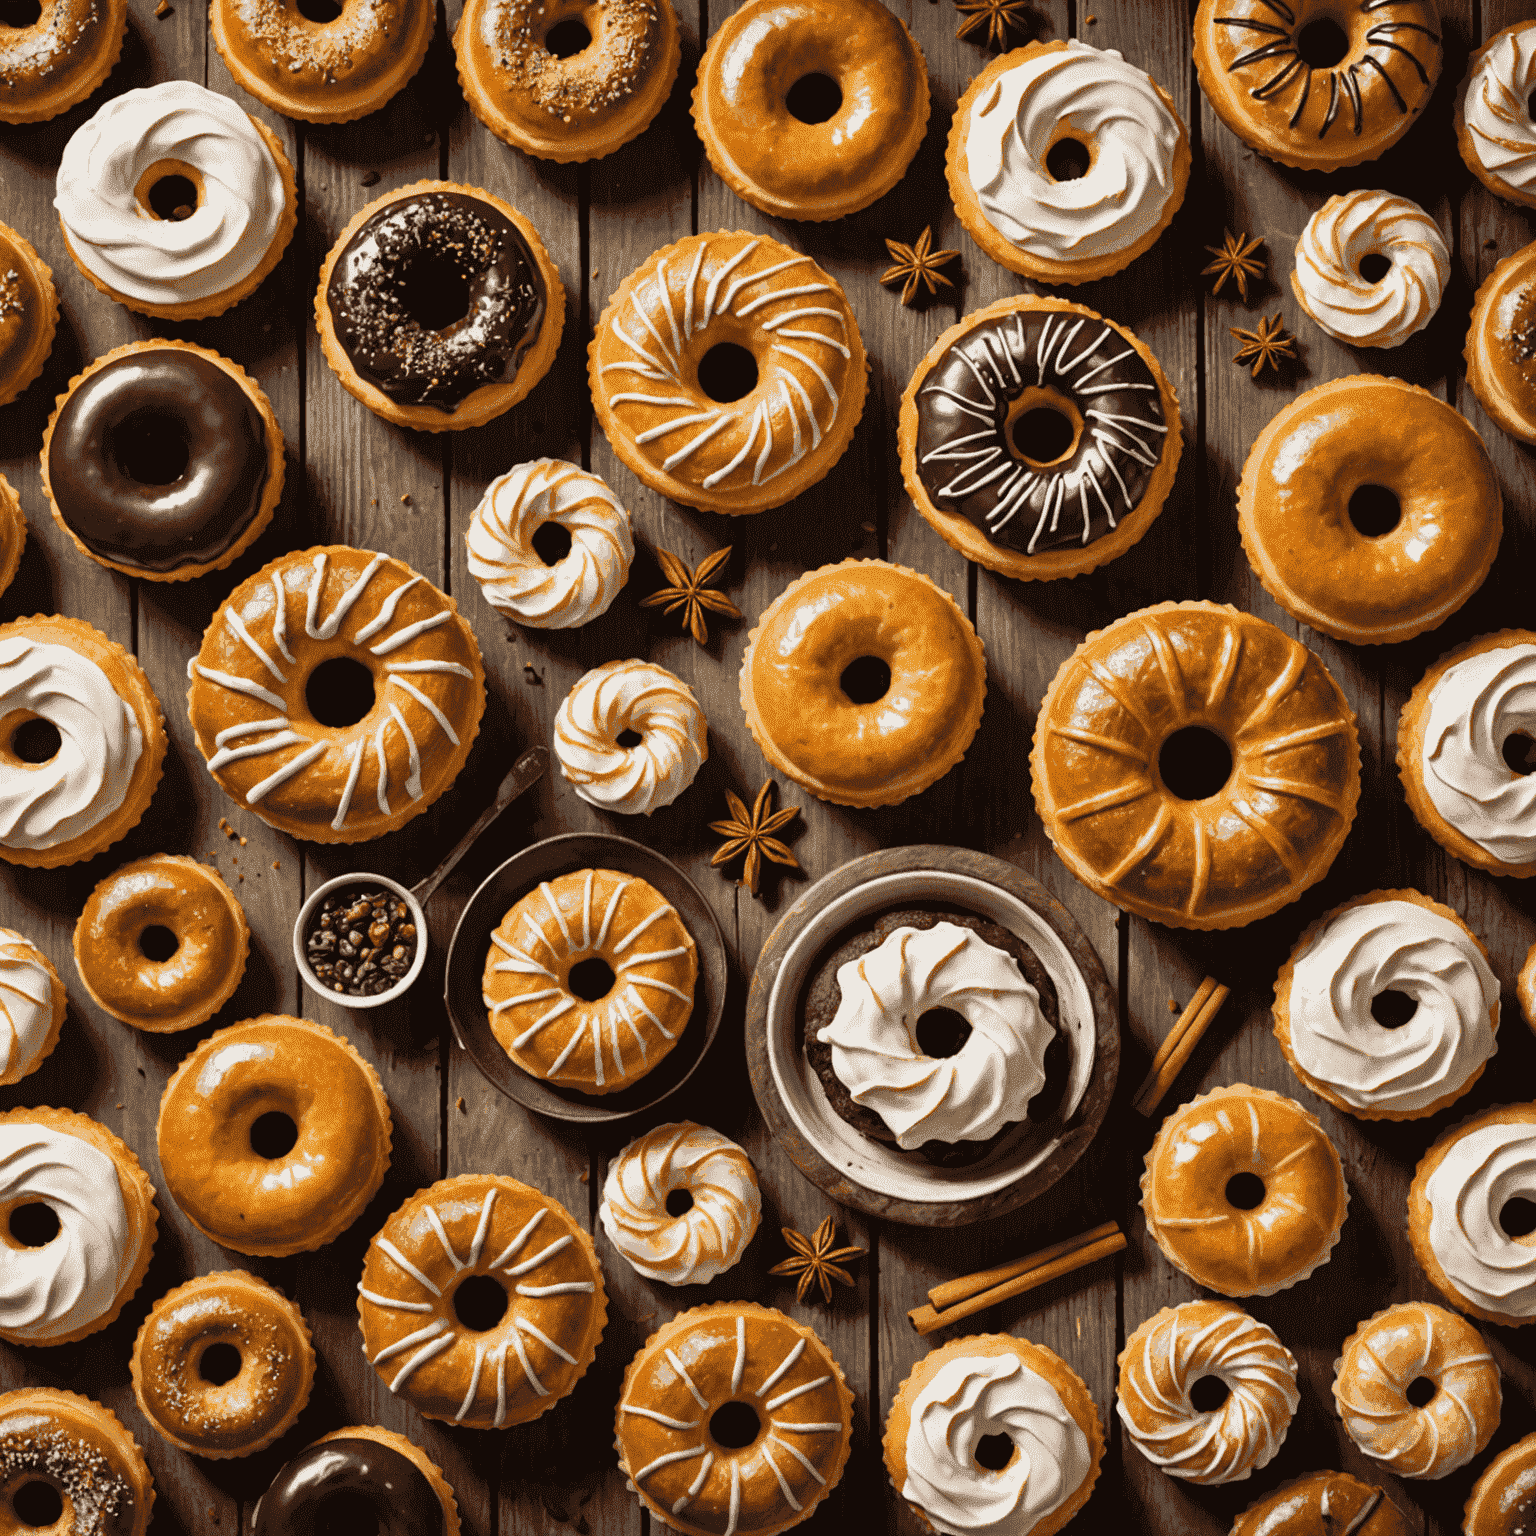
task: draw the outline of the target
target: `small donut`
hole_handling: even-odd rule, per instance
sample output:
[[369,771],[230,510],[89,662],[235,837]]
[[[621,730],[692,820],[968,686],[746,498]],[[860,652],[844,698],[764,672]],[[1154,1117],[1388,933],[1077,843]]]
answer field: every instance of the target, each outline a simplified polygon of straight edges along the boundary
[[691,689],[667,669],[641,660],[619,660],[591,670],[578,680],[562,703],[555,719],[553,746],[560,770],[580,798],[604,810],[624,814],[648,814],[673,802],[690,785],[708,756],[707,721]]
[[1411,1302],[1390,1306],[1361,1323],[1343,1345],[1335,1365],[1334,1398],[1346,1431],[1361,1451],[1402,1478],[1439,1479],[1463,1467],[1484,1448],[1498,1427],[1501,1410],[1500,1370],[1477,1330],[1462,1318],[1434,1304]]
[[0,35],[0,123],[27,123],[51,119],[85,99],[105,81],[119,58],[127,29],[128,9],[126,0],[41,0],[39,15],[30,24],[14,28],[8,24]]
[[1380,1489],[1339,1471],[1318,1471],[1293,1479],[1248,1506],[1233,1525],[1229,1536],[1342,1536],[1411,1536],[1418,1526],[1412,1525]]
[[[531,222],[509,204],[483,189],[446,181],[420,181],[385,194],[362,208],[347,224],[323,261],[314,305],[324,355],[345,388],[378,416],[397,425],[433,432],[479,427],[517,405],[543,377],[554,360],[566,313],[561,277]],[[418,283],[412,273],[445,271],[449,291],[464,294],[464,311],[451,314],[441,306],[442,283]]]
[[[1306,223],[1297,245],[1291,286],[1304,311],[1331,337],[1358,347],[1395,348],[1425,328],[1437,312],[1451,272],[1450,253],[1437,225],[1419,205],[1406,198],[1379,191],[1361,190],[1331,197]],[[1378,261],[1387,263],[1375,277],[1366,274]]]
[[189,857],[157,854],[127,864],[97,883],[74,928],[73,949],[79,975],[92,999],[114,1018],[149,1033],[170,1033],[206,1022],[230,999],[241,980],[249,951],[249,928],[240,904],[216,870]]
[[13,929],[0,927],[0,1045],[5,1049],[0,1061],[0,1085],[16,1083],[37,1069],[56,1046],[67,1009],[66,990],[50,960],[32,941]]
[[1536,241],[1498,263],[1476,292],[1464,353],[1468,382],[1481,406],[1505,432],[1528,444],[1536,445]]
[[[469,570],[491,605],[526,627],[561,630],[581,626],[607,611],[628,577],[634,551],[630,516],[600,476],[563,461],[544,458],[517,465],[491,482],[473,513],[465,536]],[[541,531],[548,529],[552,556],[547,560],[539,547]],[[566,551],[558,553],[561,535]]]
[[192,1224],[222,1246],[250,1255],[281,1256],[318,1249],[353,1224],[379,1187],[390,1162],[392,1124],[388,1104],[376,1072],[345,1039],[321,1025],[288,1016],[264,1015],[217,1030],[184,1059],[163,1091],[157,1125],[157,1148],[168,1189]]
[[1536,21],[1527,20],[1505,27],[1471,55],[1466,78],[1457,96],[1456,127],[1461,156],[1469,169],[1495,195],[1523,206],[1536,207],[1536,125],[1528,103],[1536,88]]
[[471,109],[499,139],[530,154],[557,162],[586,161],[608,155],[643,132],[669,97],[682,54],[677,18],[670,0],[468,0],[453,38],[460,82]]
[[1535,1528],[1536,1516],[1536,1434],[1532,1434],[1511,1445],[1492,1461],[1479,1477],[1465,1505],[1462,1529],[1464,1536],[1519,1536]]
[[1238,491],[1238,520],[1244,551],[1264,587],[1291,616],[1332,638],[1359,644],[1397,644],[1440,625],[1483,584],[1503,534],[1502,497],[1495,469],[1476,430],[1450,405],[1420,387],[1377,375],[1358,375],[1318,385],[1291,402],[1263,428],[1246,458]]
[[610,1164],[598,1213],[609,1240],[639,1275],[673,1286],[706,1284],[738,1263],[758,1228],[762,1200],[755,1170],[745,1150],[719,1133],[692,1121],[664,1124],[631,1141]]
[[878,0],[747,0],[718,26],[701,57],[692,102],[693,119],[712,167],[739,197],[771,216],[810,221],[836,220],[870,205],[900,182],[924,137],[931,107],[924,56],[905,24]]
[[228,566],[269,526],[285,482],[284,439],[266,393],[239,365],[211,350],[177,340],[131,342],[96,359],[70,381],[45,428],[41,458],[43,484],[54,519],[83,555],[112,570],[154,581],[184,581]]
[[883,561],[850,559],[812,571],[792,582],[766,609],[749,637],[739,676],[739,692],[750,732],[770,764],[819,798],[835,804],[864,807],[894,805],[926,790],[960,762],[979,728],[986,690],[986,662],[982,642],[952,596],[919,572]]
[[[38,377],[52,348],[59,312],[59,303],[51,269],[16,230],[0,223],[0,407],[13,401]],[[0,63],[0,84],[7,79],[5,68]],[[4,120],[3,98],[0,98],[0,120]]]
[[[0,473],[0,593],[7,588],[18,570],[25,545],[28,527],[18,496],[4,475]],[[5,280],[0,276],[0,285]]]
[[1315,1118],[1291,1098],[1237,1083],[1200,1096],[1183,1105],[1164,1121],[1146,1157],[1140,1197],[1149,1233],[1172,1265],[1200,1284],[1229,1297],[1268,1296],[1306,1279],[1330,1257],[1346,1216],[1349,1196],[1338,1154]]
[[213,1461],[246,1456],[263,1449],[289,1430],[308,1401],[315,1371],[315,1357],[309,1329],[298,1307],[265,1281],[243,1270],[202,1275],[169,1291],[156,1302],[136,1335],[131,1358],[131,1376],[137,1405],[153,1428],[175,1448]]

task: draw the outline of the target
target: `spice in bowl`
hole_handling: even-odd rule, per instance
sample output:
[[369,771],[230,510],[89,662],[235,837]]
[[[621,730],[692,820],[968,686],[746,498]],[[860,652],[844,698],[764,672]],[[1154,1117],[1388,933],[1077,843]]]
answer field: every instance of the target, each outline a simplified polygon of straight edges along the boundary
[[389,890],[360,888],[334,891],[323,898],[311,916],[304,935],[304,954],[311,972],[322,989],[353,997],[375,996],[391,990],[409,973],[417,955],[418,933],[410,907],[404,899]]

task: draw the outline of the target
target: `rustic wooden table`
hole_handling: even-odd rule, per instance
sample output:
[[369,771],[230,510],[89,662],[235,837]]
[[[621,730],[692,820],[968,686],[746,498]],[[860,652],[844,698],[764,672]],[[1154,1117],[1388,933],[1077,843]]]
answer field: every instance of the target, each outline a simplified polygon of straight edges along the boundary
[[[1134,551],[1088,579],[1027,586],[967,565],[909,507],[895,458],[895,407],[914,364],[953,319],[1024,286],[976,250],[953,218],[941,168],[954,99],[989,55],[956,36],[951,0],[887,0],[922,42],[935,95],[927,140],[902,184],[868,212],[826,227],[769,221],[725,189],[701,154],[686,108],[701,40],[729,3],[685,0],[685,64],[670,105],[640,141],[588,167],[546,165],[505,148],[464,107],[448,46],[453,0],[420,76],[381,113],[346,127],[310,128],[268,114],[236,89],[208,38],[200,0],[133,0],[127,49],[103,93],[49,124],[0,128],[0,218],[24,232],[54,267],[64,318],[44,377],[0,416],[0,466],[20,491],[33,533],[0,619],[53,611],[87,618],[137,652],[165,706],[172,743],[164,780],[141,826],[104,856],[61,872],[0,870],[0,918],[38,940],[72,988],[62,1045],[36,1075],[0,1092],[0,1105],[61,1104],[94,1114],[126,1138],[162,1188],[153,1132],[163,1083],[197,1038],[136,1035],[83,1001],[69,949],[73,922],[94,882],[126,859],[163,849],[210,858],[240,894],[255,936],[249,971],[220,1022],[270,1011],[303,1013],[342,1031],[379,1067],[395,1112],[395,1161],[381,1193],[351,1232],[314,1254],[272,1262],[230,1256],[193,1231],[167,1196],[148,1282],[110,1330],[56,1350],[0,1347],[0,1386],[67,1384],[108,1402],[145,1445],[158,1486],[156,1532],[235,1532],[282,1461],[330,1427],[372,1421],[409,1433],[446,1470],[470,1532],[644,1532],[648,1520],[616,1471],[610,1428],[620,1372],[646,1333],[698,1300],[747,1296],[787,1308],[827,1338],[857,1394],[857,1444],[845,1479],[810,1525],[918,1531],[885,1480],[877,1440],[893,1392],[926,1348],[905,1319],[929,1285],[1115,1216],[1132,1237],[1129,1252],[979,1320],[1051,1345],[1088,1380],[1110,1437],[1104,1477],[1079,1525],[1213,1536],[1257,1493],[1318,1466],[1376,1475],[1343,1434],[1329,1395],[1337,1346],[1358,1320],[1396,1299],[1433,1296],[1405,1241],[1405,1195],[1416,1159],[1444,1124],[1497,1099],[1531,1097],[1536,1049],[1515,1005],[1512,982],[1536,930],[1531,888],[1471,872],[1430,844],[1405,809],[1393,761],[1397,709],[1430,659],[1471,634],[1529,621],[1536,461],[1486,420],[1466,388],[1459,354],[1473,291],[1495,262],[1536,235],[1536,220],[1473,184],[1455,152],[1451,105],[1471,47],[1530,11],[1529,0],[1443,0],[1446,68],[1424,119],[1382,160],[1333,177],[1288,172],[1246,150],[1205,106],[1193,79],[1187,6],[1168,0],[1041,0],[1031,14],[1039,35],[1119,48],[1169,90],[1190,128],[1195,163],[1185,206],[1159,244],[1126,272],[1069,294],[1138,330],[1177,386],[1186,451],[1167,510]],[[1034,818],[1024,764],[1035,708],[1056,668],[1088,631],[1153,601],[1201,596],[1228,601],[1296,630],[1252,577],[1235,533],[1234,484],[1260,426],[1301,388],[1359,370],[1391,371],[1444,395],[1482,430],[1505,486],[1505,542],[1487,587],[1437,633],[1391,650],[1353,649],[1298,631],[1331,667],[1359,715],[1366,784],[1356,829],[1327,881],[1272,919],[1234,934],[1180,934],[1119,914],[1068,877]],[[537,1183],[592,1226],[606,1166],[625,1136],[588,1139],[535,1119],[499,1096],[454,1047],[440,1005],[442,947],[472,886],[517,846],[563,830],[606,830],[647,840],[680,863],[715,905],[737,964],[736,988],[710,1069],[668,1106],[741,1138],[762,1174],[766,1219],[744,1263],[701,1292],[644,1283],[597,1236],[613,1303],[598,1363],[571,1398],[530,1428],[474,1433],[427,1422],[390,1396],[361,1357],[353,1291],[367,1237],[408,1193],[446,1173],[497,1170]],[[956,1232],[882,1226],[833,1209],[763,1130],[739,1050],[744,987],[765,936],[804,883],[871,849],[918,840],[982,847],[1015,860],[1073,909],[1117,984],[1125,1046],[1120,1091],[1095,1148],[1049,1195],[1005,1220]],[[455,596],[481,638],[492,692],[483,736],[455,789],[401,835],[348,850],[297,846],[225,799],[207,776],[185,719],[185,665],[216,605],[237,581],[279,552],[334,540],[391,550]],[[1208,971],[1234,994],[1170,1100],[1239,1080],[1294,1094],[1319,1112],[1343,1157],[1354,1200],[1340,1247],[1314,1280],[1254,1306],[1301,1361],[1303,1403],[1281,1455],[1254,1480],[1214,1491],[1182,1487],[1125,1447],[1112,1411],[1117,1348],[1146,1315],[1196,1293],[1145,1238],[1136,1185],[1152,1130],[1128,1100],[1174,1013]],[[640,486],[592,428],[584,361],[593,321],[618,281],[657,247],[694,230],[766,230],[823,262],[848,289],[872,359],[871,398],[851,451],[826,480],[786,509],[740,521],[678,509]],[[805,875],[769,873],[756,901],[707,866],[726,787],[750,798],[765,773],[736,698],[746,628],[794,575],[830,560],[876,554],[926,571],[967,608],[987,646],[990,685],[984,722],[965,763],[922,797],[889,811],[840,811],[783,787],[804,808],[793,844]],[[534,220],[561,269],[570,304],[555,369],[522,406],[484,430],[431,437],[391,429],[342,391],[316,345],[311,302],[320,260],[346,219],[378,191],[424,177],[450,177],[506,196]],[[139,584],[85,561],[55,527],[41,495],[36,454],[53,398],[89,359],[132,338],[171,333],[217,348],[257,375],[288,439],[288,487],[273,526],[232,570],[184,585]],[[66,138],[108,93],[175,77],[207,82],[272,124],[299,170],[300,234],[260,293],[219,319],[179,327],[144,321],[94,291],[67,258],[51,206],[53,173]],[[1411,884],[1450,903],[1488,943],[1505,993],[1500,1058],[1467,1100],[1430,1122],[1366,1125],[1316,1103],[1291,1076],[1270,1033],[1270,985],[1297,932],[1324,908],[1367,888]],[[638,652],[674,670],[693,686],[710,720],[710,760],[682,800],[646,821],[598,816],[555,775],[490,834],[431,904],[434,956],[407,1004],[353,1015],[300,990],[289,929],[306,888],[352,867],[417,879],[473,819],[522,745],[548,739],[555,708],[587,667]],[[302,1302],[322,1360],[312,1404],[282,1443],[246,1461],[202,1462],[167,1447],[136,1413],[127,1375],[131,1340],[151,1300],[185,1278],[234,1263],[257,1270]],[[642,549],[627,588],[607,616],[568,635],[516,630],[487,607],[466,570],[462,532],[485,484],[514,462],[544,454],[590,463],[631,507]],[[1329,193],[1379,185],[1417,198],[1439,222],[1456,256],[1452,288],[1428,331],[1389,355],[1334,344],[1300,313],[1286,281],[1295,236]],[[726,586],[748,618],[697,647],[637,601],[661,583],[653,551],[664,546],[691,563],[732,542]],[[784,1252],[780,1224],[808,1232],[829,1213],[870,1254],[829,1308],[765,1273]],[[957,289],[926,309],[904,310],[878,280],[887,235],[910,242],[926,224],[964,255]],[[1207,296],[1197,271],[1226,226],[1265,237],[1271,272],[1248,302]],[[1500,1450],[1536,1425],[1536,1333],[1484,1329],[1506,1377]],[[1258,383],[1234,365],[1227,327],[1279,310],[1299,336],[1301,361]],[[1417,1531],[1450,1532],[1483,1458],[1442,1483],[1392,1486]]]

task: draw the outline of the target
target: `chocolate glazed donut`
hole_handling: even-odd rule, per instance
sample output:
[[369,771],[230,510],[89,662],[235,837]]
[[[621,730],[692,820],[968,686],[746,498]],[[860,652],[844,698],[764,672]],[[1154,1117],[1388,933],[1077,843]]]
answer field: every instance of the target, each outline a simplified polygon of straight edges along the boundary
[[[917,395],[917,462],[919,478],[936,508],[961,514],[997,545],[1028,555],[1087,544],[1109,532],[1139,504],[1160,461],[1168,427],[1157,380],[1128,336],[1103,319],[1050,309],[1018,310],[976,324],[940,358]],[[1070,446],[1047,462],[1026,457],[1012,439],[1016,421],[1036,409],[1056,412],[1071,429]]]
[[375,1440],[338,1438],[317,1442],[285,1465],[259,1501],[252,1517],[252,1536],[306,1536],[363,1522],[354,1518],[364,1510],[375,1520],[379,1536],[442,1536],[445,1526],[442,1502],[424,1474],[411,1460]]
[[125,566],[159,572],[213,561],[236,544],[261,509],[270,469],[265,422],[255,403],[230,373],[190,351],[169,348],[134,352],[97,370],[75,386],[59,413],[49,444],[47,470],[51,494],[67,527],[95,554]]
[[337,338],[357,373],[401,405],[430,405],[449,412],[478,388],[511,380],[542,325],[547,300],[538,264],[515,226],[492,205],[462,194],[433,192],[392,202],[359,227],[336,261],[325,294]]

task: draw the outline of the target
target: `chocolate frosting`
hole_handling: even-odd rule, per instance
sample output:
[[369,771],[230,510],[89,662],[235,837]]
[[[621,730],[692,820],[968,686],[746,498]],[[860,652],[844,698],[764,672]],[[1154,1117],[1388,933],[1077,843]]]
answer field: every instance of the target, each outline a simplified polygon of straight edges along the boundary
[[[228,371],[194,352],[170,348],[135,351],[106,365],[74,387],[57,417],[48,449],[48,482],[65,525],[93,552],[120,565],[158,572],[214,561],[240,540],[261,508],[270,470],[266,423],[255,402]],[[142,483],[130,473],[134,447],[162,440],[174,447],[177,438],[186,447],[186,467],[167,484]]]
[[[1167,430],[1158,382],[1127,334],[1109,322],[1073,311],[1021,309],[976,323],[941,356],[916,394],[918,476],[935,507],[962,515],[998,546],[1028,555],[1085,545],[1103,536],[1140,503],[1161,456]],[[1011,441],[1010,406],[1032,387],[1070,401],[1084,420],[1072,453],[1044,467],[1021,459]]]
[[284,1466],[258,1502],[252,1517],[252,1536],[328,1536],[356,1523],[357,1504],[363,1504],[376,1519],[379,1536],[443,1536],[445,1525],[442,1502],[419,1466],[392,1448],[369,1439],[339,1438],[314,1444]]
[[[460,193],[432,192],[393,201],[361,225],[336,259],[325,295],[336,336],[356,371],[392,400],[406,406],[428,405],[450,412],[476,389],[514,379],[525,353],[542,328],[547,298],[540,268],[518,228],[493,205]],[[444,272],[454,274],[468,290],[466,314],[441,329],[431,329],[409,309],[417,285],[440,286]]]

